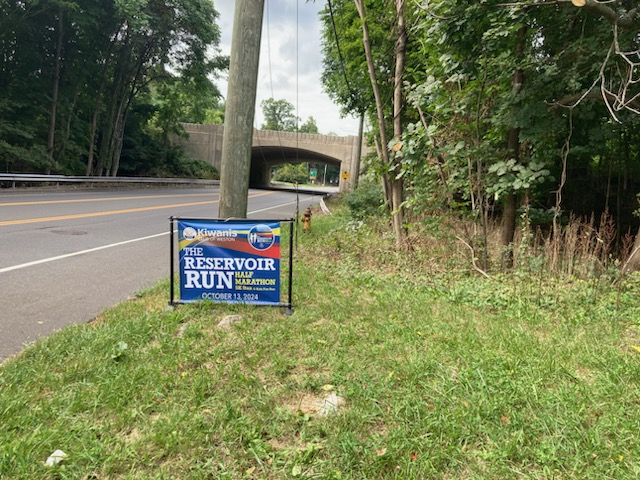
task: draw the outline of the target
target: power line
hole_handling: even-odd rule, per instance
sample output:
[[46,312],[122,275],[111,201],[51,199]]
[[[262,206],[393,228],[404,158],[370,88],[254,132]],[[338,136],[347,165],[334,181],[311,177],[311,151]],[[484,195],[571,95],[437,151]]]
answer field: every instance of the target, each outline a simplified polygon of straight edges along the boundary
[[[271,95],[271,99],[275,102],[274,89],[274,84],[272,74],[271,50],[270,33],[270,17],[269,12],[271,3],[272,2],[268,1],[266,6],[267,28],[267,59],[268,63],[269,79]],[[278,142],[280,153],[282,157],[283,163],[287,162],[279,131],[276,135]],[[261,152],[266,162],[266,159],[261,147]]]
[[347,73],[343,56],[336,27],[333,9],[332,5],[331,0],[328,0],[328,4],[331,21],[334,34],[335,41],[338,53],[339,60],[347,88],[352,99],[357,98],[350,84]]
[[296,3],[296,43],[295,41],[296,49],[296,115],[296,163],[300,162],[299,161],[299,142],[300,130],[299,123],[300,119],[299,114],[300,113],[299,106],[299,0]]

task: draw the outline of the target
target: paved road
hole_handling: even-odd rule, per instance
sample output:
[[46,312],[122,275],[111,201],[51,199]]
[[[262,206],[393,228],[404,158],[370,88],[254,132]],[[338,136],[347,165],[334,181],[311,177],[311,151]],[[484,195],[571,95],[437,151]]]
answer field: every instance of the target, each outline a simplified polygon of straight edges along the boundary
[[[67,325],[91,320],[101,311],[168,276],[169,266],[169,216],[217,218],[219,188],[211,187],[206,189],[85,190],[52,192],[23,191],[15,192],[0,191],[0,360],[20,351],[24,345]],[[249,194],[249,218],[290,218],[296,210],[296,194],[288,192],[251,190]],[[299,199],[301,208],[319,201],[320,197],[300,194]]]

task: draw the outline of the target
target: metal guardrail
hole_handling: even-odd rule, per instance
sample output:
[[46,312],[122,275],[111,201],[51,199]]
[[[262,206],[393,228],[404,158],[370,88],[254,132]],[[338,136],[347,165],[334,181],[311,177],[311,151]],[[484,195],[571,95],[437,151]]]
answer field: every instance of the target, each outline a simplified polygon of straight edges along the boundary
[[219,185],[219,180],[212,180],[185,178],[162,178],[140,177],[114,177],[92,176],[77,176],[34,174],[0,174],[0,185],[7,183],[14,189],[19,184],[46,183],[58,184],[63,183],[104,184],[151,184],[160,185],[164,184],[203,185]]

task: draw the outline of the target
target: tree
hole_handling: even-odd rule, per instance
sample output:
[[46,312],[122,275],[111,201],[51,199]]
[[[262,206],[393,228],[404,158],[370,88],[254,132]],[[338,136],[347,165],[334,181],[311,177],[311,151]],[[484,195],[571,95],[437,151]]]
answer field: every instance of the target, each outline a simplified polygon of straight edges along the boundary
[[75,173],[117,174],[127,117],[136,102],[147,94],[150,86],[179,76],[185,88],[201,93],[212,84],[209,76],[225,67],[226,60],[218,51],[219,32],[215,22],[217,14],[210,2],[203,0],[179,0],[170,4],[163,0],[140,0],[124,2],[89,0],[79,3],[62,0],[3,0],[0,14],[0,108],[11,116],[3,116],[3,125],[0,129],[0,144],[6,145],[5,151],[24,152],[37,148],[47,151],[47,159],[34,154],[31,161],[26,154],[21,161],[11,161],[14,168]]
[[[372,138],[377,154],[373,167],[383,182],[386,203],[393,218],[393,226],[399,246],[404,244],[405,228],[403,217],[404,211],[403,184],[400,168],[401,157],[390,151],[392,147],[397,149],[400,145],[397,133],[401,131],[407,113],[403,106],[404,98],[403,84],[409,79],[406,75],[405,63],[412,48],[406,48],[408,40],[405,23],[405,1],[398,0],[391,3],[375,1],[366,4],[361,0],[332,0],[322,13],[324,66],[322,80],[330,96],[341,105],[342,112],[361,116],[366,115],[377,128]],[[419,59],[412,55],[409,62],[412,69],[417,67]]]
[[291,103],[284,99],[277,100],[270,98],[261,102],[261,107],[263,112],[264,122],[261,127],[264,130],[293,132],[298,131],[302,133],[319,133],[316,121],[312,116],[308,117],[305,123],[299,126],[300,118],[295,115],[295,108]]
[[307,183],[309,179],[308,165],[300,163],[301,164],[287,164],[281,165],[274,169],[273,176],[273,180],[284,182],[302,184]]
[[307,121],[299,127],[299,132],[304,133],[318,134],[319,132],[318,127],[316,121],[313,116],[309,116],[311,117],[308,117]]
[[[351,0],[329,0],[325,9],[320,12],[322,29],[323,72],[321,78],[323,84],[328,94],[341,108],[341,113],[359,116],[368,113],[375,104],[372,88],[367,72],[367,63],[362,42],[361,21],[355,3]],[[379,45],[387,34],[389,26],[384,16],[380,15],[377,22],[369,26],[369,34],[376,38],[374,44]],[[387,56],[378,50],[372,51],[376,57],[374,62],[385,70],[390,67]]]
[[293,105],[285,99],[276,100],[272,98],[261,101],[261,106],[265,122],[260,127],[265,130],[280,131],[296,131],[298,121],[298,117],[294,113],[295,110]]
[[[375,169],[386,181],[386,198],[390,203],[391,179],[403,179],[406,193],[403,202],[415,216],[445,208],[478,219],[483,231],[483,248],[486,252],[488,216],[493,212],[503,215],[502,241],[507,250],[506,263],[519,216],[533,209],[554,211],[559,230],[561,217],[570,211],[587,215],[614,207],[622,229],[630,211],[622,197],[640,164],[633,141],[634,109],[640,114],[633,75],[639,46],[637,10],[634,2],[599,2],[584,0],[585,9],[577,9],[568,2],[528,2],[433,0],[414,6],[388,2],[332,0],[323,13],[324,86],[347,113],[361,106],[377,128],[373,136],[380,161]],[[402,22],[409,33],[402,66]],[[627,128],[618,128],[614,121],[631,122]],[[601,103],[584,101],[599,96]],[[369,77],[368,87],[361,81]]]
[[[367,64],[367,68],[375,101],[380,140],[379,151],[385,171],[383,177],[393,220],[393,225],[397,246],[404,247],[406,234],[404,225],[403,182],[401,175],[401,156],[391,156],[389,151],[390,141],[387,130],[383,101],[373,54],[371,38],[369,32],[367,12],[363,0],[355,0],[356,7],[362,24],[362,42],[364,47]],[[395,63],[393,73],[393,122],[394,142],[393,149],[396,153],[401,147],[400,138],[402,131],[402,123],[401,114],[403,98],[402,86],[405,63],[406,33],[404,15],[404,0],[395,0],[397,28],[394,55]]]

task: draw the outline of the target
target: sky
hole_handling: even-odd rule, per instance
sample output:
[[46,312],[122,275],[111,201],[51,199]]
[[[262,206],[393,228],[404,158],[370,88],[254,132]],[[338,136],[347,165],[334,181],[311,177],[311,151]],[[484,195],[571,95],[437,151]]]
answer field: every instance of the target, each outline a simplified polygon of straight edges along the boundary
[[[260,103],[267,98],[284,99],[293,105],[301,124],[311,116],[315,119],[320,133],[327,134],[331,132],[340,135],[358,135],[358,120],[352,117],[341,118],[339,108],[323,90],[321,82],[322,64],[321,41],[321,25],[318,13],[325,5],[325,1],[308,2],[304,0],[265,0],[254,128],[260,128],[264,120]],[[235,0],[214,0],[214,6],[219,14],[218,24],[221,30],[221,48],[223,54],[230,54]],[[226,77],[216,82],[225,98],[228,87]]]

